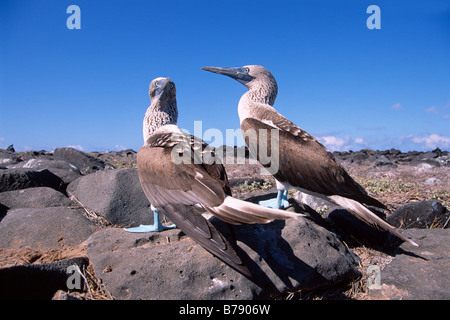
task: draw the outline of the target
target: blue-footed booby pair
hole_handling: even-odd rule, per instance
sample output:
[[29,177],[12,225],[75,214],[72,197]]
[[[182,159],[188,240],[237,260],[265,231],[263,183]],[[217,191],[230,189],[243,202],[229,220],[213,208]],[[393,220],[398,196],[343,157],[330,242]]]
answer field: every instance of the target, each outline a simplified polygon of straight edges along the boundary
[[[278,89],[276,81],[272,74],[264,67],[256,65],[250,65],[236,68],[210,67],[202,67],[203,70],[228,76],[238,81],[249,89],[239,100],[238,110],[242,132],[251,153],[249,136],[245,134],[248,130],[258,131],[262,130],[266,132],[267,141],[257,135],[257,143],[258,147],[278,148],[279,160],[278,171],[272,174],[276,180],[278,192],[277,198],[271,201],[260,204],[283,209],[287,203],[287,192],[289,188],[294,188],[300,191],[320,197],[337,204],[344,208],[361,220],[375,227],[390,232],[399,238],[416,246],[415,242],[404,236],[395,228],[368,209],[365,205],[386,209],[385,205],[368,195],[364,188],[357,183],[335,159],[334,157],[319,141],[277,112],[273,106],[276,98]],[[273,146],[270,142],[274,129],[278,135],[278,144]],[[259,153],[252,155],[259,160]],[[267,165],[260,161],[263,166]],[[270,149],[265,152],[270,153]]]
[[[223,165],[218,163],[208,164],[199,161],[203,152],[211,152],[211,148],[202,140],[182,132],[176,124],[178,115],[176,100],[176,90],[175,85],[170,78],[155,78],[151,83],[149,91],[151,102],[144,119],[144,145],[138,151],[137,160],[138,174],[144,193],[151,204],[155,220],[153,226],[142,226],[125,230],[133,232],[162,231],[164,228],[159,220],[159,211],[163,212],[177,227],[211,253],[229,265],[245,275],[251,276],[248,270],[242,262],[235,249],[215,227],[196,210],[195,206],[199,204],[213,215],[230,224],[255,223],[267,223],[276,219],[284,219],[297,218],[301,215],[281,210],[264,207],[237,199],[232,197],[227,175]],[[172,159],[181,153],[188,153],[190,161],[178,163]],[[200,141],[200,148],[196,145]]]

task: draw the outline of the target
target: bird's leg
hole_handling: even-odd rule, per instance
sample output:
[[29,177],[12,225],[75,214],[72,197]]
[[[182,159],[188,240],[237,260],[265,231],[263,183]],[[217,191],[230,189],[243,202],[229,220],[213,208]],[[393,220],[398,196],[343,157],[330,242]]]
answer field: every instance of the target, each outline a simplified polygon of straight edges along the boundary
[[[279,209],[284,208],[284,209],[288,207],[289,205],[288,198],[287,200],[288,191],[287,189],[283,191],[281,190],[278,191],[277,202],[277,206]],[[281,197],[280,195],[281,193]]]
[[271,208],[282,209],[286,209],[289,205],[289,203],[287,199],[288,189],[284,190],[278,190],[278,193],[276,198],[271,199],[259,202],[259,205]]
[[135,233],[155,232],[159,232],[164,230],[171,229],[176,227],[177,226],[173,224],[167,227],[162,225],[159,214],[159,211],[155,209],[153,212],[154,217],[154,221],[153,225],[141,225],[138,227],[132,228],[128,228],[124,229],[125,231]]

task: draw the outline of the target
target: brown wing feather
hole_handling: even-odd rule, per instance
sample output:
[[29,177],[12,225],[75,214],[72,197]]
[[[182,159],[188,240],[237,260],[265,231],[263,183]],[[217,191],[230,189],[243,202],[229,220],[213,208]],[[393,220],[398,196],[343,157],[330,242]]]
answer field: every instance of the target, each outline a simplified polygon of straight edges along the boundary
[[[201,164],[194,164],[193,159],[189,159],[188,163],[175,164],[172,160],[172,151],[174,146],[172,143],[168,146],[170,140],[161,137],[153,139],[156,141],[168,141],[167,145],[159,144],[158,147],[144,146],[138,151],[137,161],[139,177],[144,189],[148,187],[149,200],[155,206],[169,202],[173,198],[178,199],[178,203],[191,204],[200,203],[212,207],[220,205],[229,191],[229,185],[225,170],[221,164],[213,164],[209,165]],[[190,156],[194,156],[193,149]],[[155,198],[153,194],[159,195]]]
[[[225,169],[223,165],[216,162],[209,164],[205,162],[207,161],[202,161],[202,166],[208,173],[212,177],[218,179],[222,183],[224,190],[225,194],[231,196],[232,194],[227,175]],[[201,142],[202,148],[202,157],[208,156],[212,159],[216,159],[215,149],[211,147],[204,141],[193,136],[191,136],[191,145],[195,144],[195,139],[197,139]]]
[[229,190],[228,180],[223,165],[217,164],[206,165],[202,164],[187,163],[178,165],[172,162],[171,153],[176,144],[166,134],[154,135],[147,140],[147,145],[141,148],[138,152],[137,162],[139,178],[144,192],[152,205],[160,210],[187,235],[197,242],[204,248],[220,259],[246,276],[251,276],[248,270],[243,264],[236,251],[214,226],[191,206],[200,203],[206,206],[215,207],[221,204]]
[[[337,162],[332,154],[317,140],[303,130],[299,131],[294,135],[288,132],[276,129],[258,120],[252,118],[248,118],[241,122],[241,128],[244,133],[250,129],[256,130],[257,134],[260,129],[267,130],[267,141],[261,141],[258,134],[258,147],[267,145],[268,150],[268,154],[271,154],[271,130],[277,130],[279,135],[279,170],[274,176],[279,182],[286,182],[295,187],[298,187],[328,196],[333,195],[338,195],[350,198],[360,202],[382,208],[387,208],[377,200],[368,196],[367,192],[355,181],[350,176],[342,166]],[[248,146],[249,144],[248,137],[244,137]]]
[[253,119],[268,119],[277,127],[296,136],[305,134],[310,135],[304,131],[292,122],[277,112],[274,112],[272,107],[267,106],[269,105],[252,102],[252,109]]

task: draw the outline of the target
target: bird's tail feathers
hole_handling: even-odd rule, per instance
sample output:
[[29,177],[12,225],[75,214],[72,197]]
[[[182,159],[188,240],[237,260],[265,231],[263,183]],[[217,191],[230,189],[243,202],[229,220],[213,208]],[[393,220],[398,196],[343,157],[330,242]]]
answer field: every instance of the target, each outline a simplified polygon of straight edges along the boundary
[[305,215],[272,208],[264,207],[250,202],[227,196],[222,204],[217,207],[211,207],[205,208],[210,212],[219,218],[231,224],[239,224],[268,223],[274,220],[283,220],[297,218],[304,216]]
[[403,235],[394,227],[379,217],[363,205],[356,201],[351,199],[340,196],[335,195],[329,197],[332,201],[347,210],[361,220],[376,228],[391,232],[393,234],[397,237],[412,244],[413,245],[418,247],[418,245],[412,240]]

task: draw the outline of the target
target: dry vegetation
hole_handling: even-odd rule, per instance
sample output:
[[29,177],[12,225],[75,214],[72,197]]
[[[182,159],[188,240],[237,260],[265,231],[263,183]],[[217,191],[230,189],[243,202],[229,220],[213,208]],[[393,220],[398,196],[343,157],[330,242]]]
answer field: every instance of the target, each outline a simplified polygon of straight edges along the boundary
[[416,166],[402,165],[394,169],[380,168],[374,169],[364,165],[359,166],[350,166],[346,168],[356,181],[362,185],[370,194],[387,205],[391,212],[404,204],[417,201],[435,199],[440,201],[445,207],[450,208],[450,167],[438,167],[430,169],[421,169]]

